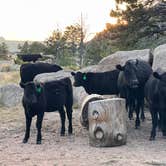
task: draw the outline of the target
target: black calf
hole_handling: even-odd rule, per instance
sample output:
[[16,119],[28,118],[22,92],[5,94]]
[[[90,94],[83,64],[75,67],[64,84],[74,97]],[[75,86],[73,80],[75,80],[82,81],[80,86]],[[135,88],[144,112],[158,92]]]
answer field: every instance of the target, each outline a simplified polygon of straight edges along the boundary
[[145,96],[148,102],[151,114],[152,120],[152,127],[151,131],[150,140],[154,140],[156,135],[156,129],[158,125],[164,135],[162,136],[166,136],[166,72],[162,73],[164,74],[159,74],[156,72],[155,71],[151,77],[150,77],[145,86]]
[[135,129],[136,127],[137,129],[140,125],[140,123],[139,114],[141,109],[141,115],[143,119],[145,118],[143,109],[144,107],[144,87],[146,82],[150,76],[152,72],[151,66],[146,62],[141,60],[135,59],[137,60],[128,60],[125,64],[124,66],[118,65],[115,67],[121,71],[119,75],[118,82],[118,87],[120,94],[120,96],[125,98],[126,100],[127,106],[129,109],[129,118],[132,118],[132,114],[134,110],[136,113]]
[[66,107],[66,111],[69,122],[68,131],[69,134],[72,134],[72,115],[73,95],[71,82],[69,78],[64,78],[64,79],[48,82],[42,85],[40,84],[35,84],[31,82],[24,84],[24,92],[23,99],[22,101],[25,113],[26,123],[26,129],[25,136],[23,140],[23,144],[27,142],[30,136],[30,128],[32,119],[36,114],[37,118],[36,124],[37,130],[37,139],[36,144],[41,144],[42,135],[41,134],[42,123],[44,114],[44,112],[52,112],[58,110],[60,114],[61,122],[61,136],[65,135],[65,115],[64,106]]

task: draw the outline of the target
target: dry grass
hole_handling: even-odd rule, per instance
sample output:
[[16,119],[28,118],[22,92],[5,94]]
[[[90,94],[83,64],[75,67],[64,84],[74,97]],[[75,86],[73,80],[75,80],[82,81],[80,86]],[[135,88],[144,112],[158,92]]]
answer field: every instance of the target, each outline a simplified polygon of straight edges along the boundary
[[21,102],[20,105],[15,107],[7,108],[9,107],[1,107],[0,110],[0,116],[1,114],[0,119],[0,121],[3,123],[8,123],[12,121],[19,121],[21,115],[22,117],[23,113],[21,105]]
[[20,80],[19,71],[13,71],[11,72],[0,72],[0,85],[4,85],[10,83],[14,83],[18,84]]

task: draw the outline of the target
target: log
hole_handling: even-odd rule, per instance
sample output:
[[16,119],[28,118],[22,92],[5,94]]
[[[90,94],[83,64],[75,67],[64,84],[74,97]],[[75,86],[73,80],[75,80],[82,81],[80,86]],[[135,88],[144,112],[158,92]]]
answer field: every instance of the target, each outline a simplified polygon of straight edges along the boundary
[[90,95],[86,96],[82,103],[81,108],[81,114],[80,119],[81,125],[87,129],[89,128],[88,115],[88,108],[89,102],[96,101],[96,100],[100,100],[104,99],[103,96],[95,94]]
[[107,99],[95,101],[89,103],[88,111],[89,129],[89,142],[91,146],[100,147],[109,147],[122,145],[126,144],[127,138],[127,115],[125,105],[125,100],[121,98],[113,98],[111,99]]
[[86,96],[83,101],[81,105],[81,110],[80,121],[81,125],[87,129],[89,128],[88,115],[88,106],[90,102],[94,101],[101,100],[109,98],[112,98],[116,96],[114,95],[104,95],[92,94],[87,96]]

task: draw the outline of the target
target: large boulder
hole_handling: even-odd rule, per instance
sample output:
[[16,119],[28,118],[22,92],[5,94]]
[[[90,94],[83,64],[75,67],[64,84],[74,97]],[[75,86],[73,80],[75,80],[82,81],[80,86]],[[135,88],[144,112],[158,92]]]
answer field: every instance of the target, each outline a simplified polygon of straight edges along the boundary
[[[35,75],[34,82],[38,83],[42,83],[47,82],[53,80],[61,79],[67,77],[69,77],[71,80],[73,85],[73,79],[73,78],[70,73],[72,72],[70,70],[66,71],[65,70],[61,70],[57,72],[47,73],[38,74],[36,77]],[[84,99],[88,94],[85,91],[83,87],[75,87],[73,86],[73,93],[74,105],[80,107]]]
[[124,65],[127,60],[132,59],[141,59],[146,61],[150,63],[151,63],[152,59],[152,55],[150,49],[143,49],[145,50],[140,50],[124,51],[118,51],[113,54],[110,55],[102,59],[99,63],[99,65],[104,66],[110,66],[106,68],[115,69],[115,66],[118,64]]
[[159,68],[164,70],[165,72],[166,68],[166,44],[162,44],[164,45],[161,45],[155,48],[153,53],[154,55],[153,63],[152,68],[154,71]]
[[0,105],[10,107],[15,106],[21,103],[22,98],[23,94],[23,92],[22,88],[21,88],[16,84],[7,84],[9,85],[1,86],[0,87]]
[[104,64],[106,65],[99,64],[98,65],[94,65],[83,68],[79,71],[84,72],[101,72],[110,71],[115,69],[115,66],[112,66],[108,64],[109,65]]

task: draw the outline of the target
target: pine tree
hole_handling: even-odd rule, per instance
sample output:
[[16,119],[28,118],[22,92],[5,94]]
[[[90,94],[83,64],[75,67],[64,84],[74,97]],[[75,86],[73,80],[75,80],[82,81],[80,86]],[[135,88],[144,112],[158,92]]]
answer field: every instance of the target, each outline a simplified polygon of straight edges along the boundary
[[[158,1],[154,0],[121,0],[116,0],[117,5],[116,10],[112,10],[110,14],[110,16],[115,17],[118,19],[118,23],[115,30],[113,26],[110,25],[110,29],[109,29],[111,33],[113,44],[117,45],[122,49],[132,49],[142,47],[142,48],[146,48],[149,46],[156,46],[156,44],[161,44],[165,42],[166,28],[166,2],[163,0]],[[126,6],[126,10],[121,9],[120,6],[122,4]],[[159,38],[163,38],[164,35],[165,40],[158,40]]]

